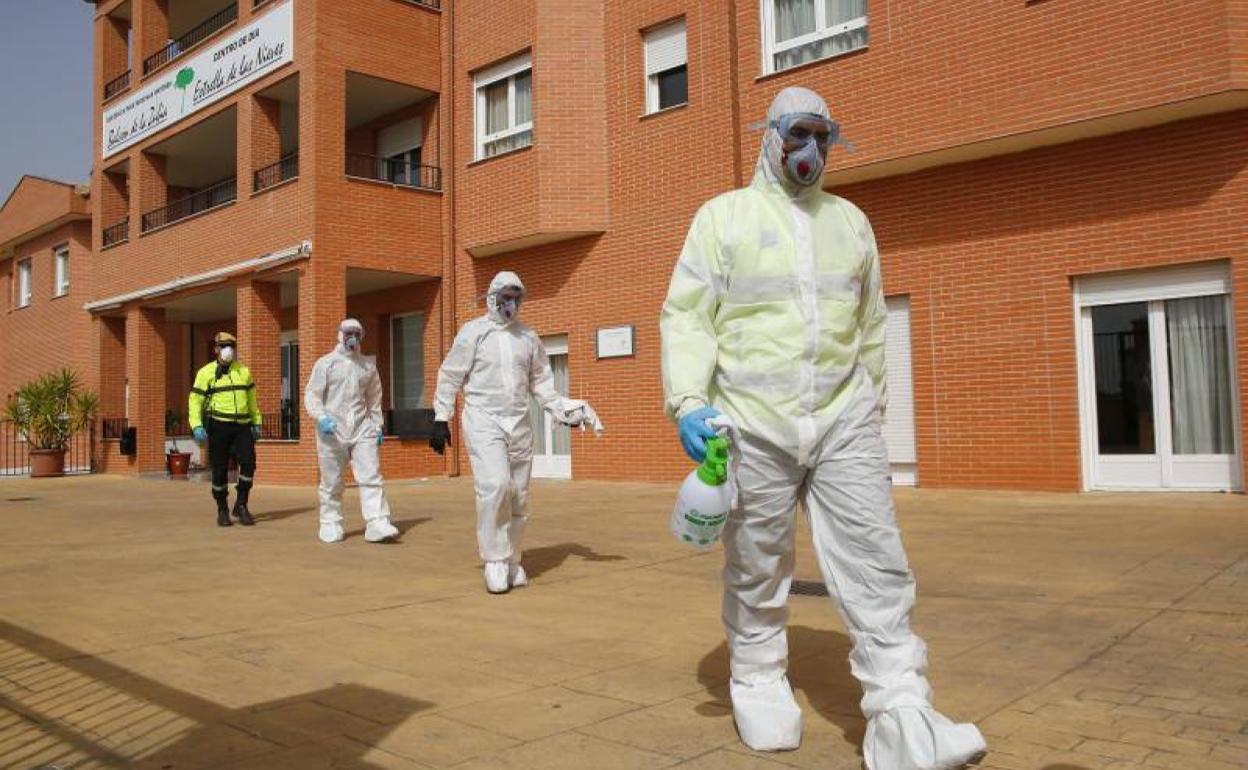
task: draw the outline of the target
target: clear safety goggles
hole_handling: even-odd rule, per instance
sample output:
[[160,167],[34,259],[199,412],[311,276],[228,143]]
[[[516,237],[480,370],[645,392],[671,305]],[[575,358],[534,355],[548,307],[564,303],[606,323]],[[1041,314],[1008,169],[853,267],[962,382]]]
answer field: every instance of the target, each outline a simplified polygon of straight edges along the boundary
[[775,129],[785,145],[793,148],[802,146],[813,139],[818,147],[823,150],[841,141],[839,124],[825,117],[811,113],[791,113],[770,122],[770,126]]

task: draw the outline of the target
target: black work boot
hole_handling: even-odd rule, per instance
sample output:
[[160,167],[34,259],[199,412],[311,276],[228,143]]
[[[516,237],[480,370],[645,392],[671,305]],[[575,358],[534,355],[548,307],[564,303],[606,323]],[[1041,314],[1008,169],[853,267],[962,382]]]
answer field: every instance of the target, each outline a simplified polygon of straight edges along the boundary
[[255,524],[255,520],[250,513],[246,503],[244,502],[237,502],[233,510],[233,514],[240,524],[246,526],[251,526]]
[[228,503],[224,500],[217,500],[217,526],[224,527],[232,526],[233,523],[230,518]]

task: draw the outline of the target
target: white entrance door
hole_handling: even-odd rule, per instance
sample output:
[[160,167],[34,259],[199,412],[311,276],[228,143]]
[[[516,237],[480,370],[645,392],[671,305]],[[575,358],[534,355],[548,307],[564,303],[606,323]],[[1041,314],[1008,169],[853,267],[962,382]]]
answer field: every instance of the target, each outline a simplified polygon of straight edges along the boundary
[[1083,279],[1077,285],[1080,403],[1083,438],[1085,487],[1096,489],[1189,489],[1228,490],[1241,488],[1238,424],[1229,272],[1223,263]]
[[895,485],[913,486],[917,484],[917,458],[915,433],[910,324],[910,302],[907,296],[887,297],[886,360],[886,378],[888,393],[888,402],[884,426],[884,433],[889,456],[892,480]]
[[[534,436],[534,453],[533,476],[539,478],[571,479],[572,475],[570,428],[552,419],[550,415],[539,407],[536,401],[531,400],[530,413]],[[568,350],[567,337],[562,335],[541,338],[549,357],[557,391],[566,397],[569,392]]]

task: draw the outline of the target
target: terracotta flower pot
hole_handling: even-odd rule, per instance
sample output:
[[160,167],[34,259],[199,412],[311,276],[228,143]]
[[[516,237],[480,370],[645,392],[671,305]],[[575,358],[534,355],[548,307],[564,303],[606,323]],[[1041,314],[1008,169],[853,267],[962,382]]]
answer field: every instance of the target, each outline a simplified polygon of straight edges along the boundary
[[29,454],[30,474],[32,478],[38,478],[55,477],[64,475],[65,450],[57,449],[30,449]]
[[187,478],[191,457],[191,453],[171,452],[168,455],[169,467],[171,476],[178,478]]

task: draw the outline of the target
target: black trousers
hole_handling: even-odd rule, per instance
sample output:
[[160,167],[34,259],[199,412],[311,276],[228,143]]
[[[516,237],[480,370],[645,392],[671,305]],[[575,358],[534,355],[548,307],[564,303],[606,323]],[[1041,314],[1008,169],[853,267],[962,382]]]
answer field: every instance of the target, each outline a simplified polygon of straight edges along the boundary
[[253,481],[256,466],[255,443],[250,424],[224,422],[209,419],[207,425],[210,464],[212,469],[212,495],[220,503],[225,503],[228,499],[228,460],[232,454],[239,466],[237,490],[237,503],[246,504]]

